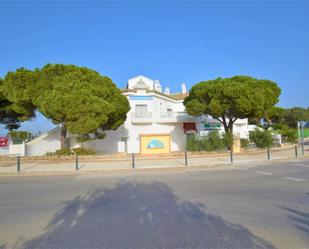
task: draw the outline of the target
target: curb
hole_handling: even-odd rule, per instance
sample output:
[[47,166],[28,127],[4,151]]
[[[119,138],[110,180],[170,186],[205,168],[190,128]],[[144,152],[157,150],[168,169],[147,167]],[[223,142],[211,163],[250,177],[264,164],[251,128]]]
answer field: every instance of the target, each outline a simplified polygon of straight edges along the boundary
[[76,176],[81,175],[104,174],[108,175],[115,174],[128,174],[161,172],[172,172],[179,171],[184,172],[188,171],[211,170],[209,171],[218,170],[228,170],[237,168],[237,167],[245,164],[252,167],[252,168],[267,164],[276,164],[282,162],[297,161],[309,159],[309,154],[301,157],[295,158],[283,158],[268,160],[266,159],[258,161],[244,162],[240,162],[234,161],[234,163],[230,163],[228,162],[224,163],[212,164],[199,164],[190,166],[164,167],[141,168],[129,169],[108,169],[102,170],[98,169],[90,170],[66,171],[48,171],[26,172],[4,173],[0,173],[0,177],[8,177],[31,176]]

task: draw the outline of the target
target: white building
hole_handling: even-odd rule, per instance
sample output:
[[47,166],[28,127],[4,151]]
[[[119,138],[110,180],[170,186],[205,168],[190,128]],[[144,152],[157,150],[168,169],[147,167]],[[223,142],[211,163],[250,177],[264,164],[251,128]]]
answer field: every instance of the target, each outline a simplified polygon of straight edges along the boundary
[[[77,143],[73,136],[69,134],[68,142],[71,147],[78,146],[88,147],[94,149],[99,153],[118,153],[122,152],[148,154],[158,154],[184,150],[186,142],[186,133],[198,133],[202,136],[211,130],[223,130],[220,124],[215,120],[210,117],[193,117],[188,115],[182,102],[187,95],[185,83],[181,85],[181,93],[170,94],[168,87],[162,94],[162,87],[159,81],[150,79],[141,75],[128,80],[127,88],[121,91],[129,100],[131,109],[127,115],[127,119],[123,125],[114,131],[107,131],[105,139],[91,141],[81,144]],[[30,156],[35,155],[43,155],[47,152],[52,152],[60,148],[60,128],[57,128],[48,133],[43,134],[39,137],[26,144],[26,155]],[[235,121],[234,128],[234,134],[240,137],[248,137],[247,125],[248,127],[247,119]]]

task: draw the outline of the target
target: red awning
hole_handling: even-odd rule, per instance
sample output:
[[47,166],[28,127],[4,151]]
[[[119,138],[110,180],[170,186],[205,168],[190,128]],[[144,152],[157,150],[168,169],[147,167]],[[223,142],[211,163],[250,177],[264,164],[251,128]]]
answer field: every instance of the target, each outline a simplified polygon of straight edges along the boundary
[[189,131],[196,131],[197,133],[196,124],[195,122],[186,122],[188,123],[183,123],[183,128],[185,132],[185,133]]

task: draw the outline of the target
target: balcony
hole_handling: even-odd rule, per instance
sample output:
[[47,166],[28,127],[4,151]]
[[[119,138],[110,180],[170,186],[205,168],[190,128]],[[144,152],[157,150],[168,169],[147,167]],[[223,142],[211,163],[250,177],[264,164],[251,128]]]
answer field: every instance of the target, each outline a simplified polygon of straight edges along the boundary
[[169,123],[186,122],[194,121],[194,117],[190,116],[187,112],[162,112],[161,114],[160,112],[158,119],[155,121],[158,123]]
[[135,124],[141,123],[139,124],[146,123],[152,123],[152,113],[150,112],[132,112],[131,115],[131,119],[132,123],[137,123]]

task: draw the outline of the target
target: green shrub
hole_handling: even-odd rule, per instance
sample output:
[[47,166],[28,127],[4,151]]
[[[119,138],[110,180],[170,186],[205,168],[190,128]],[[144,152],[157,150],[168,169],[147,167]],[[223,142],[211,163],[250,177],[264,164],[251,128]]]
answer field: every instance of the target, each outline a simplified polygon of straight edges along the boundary
[[265,148],[269,147],[273,144],[273,140],[271,132],[266,130],[262,130],[257,128],[249,133],[249,137],[250,141],[255,143],[258,148]]
[[286,129],[290,128],[286,125],[282,124],[271,124],[270,127],[271,127],[275,130],[280,130]]
[[88,148],[75,148],[72,150],[76,153],[74,154],[81,155],[95,155],[96,153],[96,151],[92,149]]
[[223,139],[222,139],[217,131],[213,131],[208,134],[206,141],[208,141],[208,145],[207,143],[209,149],[207,150],[212,151],[221,150],[225,148],[225,145]]
[[282,124],[272,124],[271,126],[274,130],[277,133],[282,135],[282,138],[284,142],[295,143],[296,143],[298,138],[298,134],[296,129],[292,129],[287,126],[288,125]]
[[211,131],[207,136],[203,136],[201,137],[194,134],[188,134],[187,137],[187,150],[190,151],[215,151],[222,150],[225,148],[224,139],[222,139],[217,131]]
[[64,148],[64,149],[57,150],[56,152],[50,152],[46,153],[46,155],[53,156],[60,156],[73,155],[77,154],[78,155],[94,155],[97,153],[94,150],[86,148],[76,148],[72,149],[68,148]]
[[226,133],[228,132],[224,133],[223,137],[223,141],[226,148],[231,148],[233,144],[233,135],[230,133]]
[[15,144],[20,144],[27,140],[31,137],[31,133],[26,131],[11,131],[10,130],[9,135],[14,145]]
[[241,148],[247,148],[250,142],[248,139],[241,138],[240,140],[241,144]]
[[282,135],[284,141],[287,142],[292,143],[296,143],[298,139],[298,134],[296,129],[287,129],[289,128],[280,130],[280,134]]
[[189,151],[197,151],[198,149],[197,142],[198,142],[196,138],[195,134],[187,134],[186,137],[186,149]]
[[70,148],[64,148],[59,150],[58,149],[55,153],[54,151],[54,155],[60,156],[67,155],[73,155],[72,150],[71,152]]

